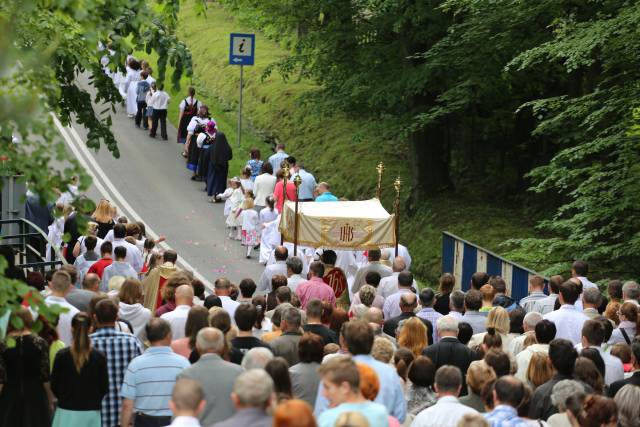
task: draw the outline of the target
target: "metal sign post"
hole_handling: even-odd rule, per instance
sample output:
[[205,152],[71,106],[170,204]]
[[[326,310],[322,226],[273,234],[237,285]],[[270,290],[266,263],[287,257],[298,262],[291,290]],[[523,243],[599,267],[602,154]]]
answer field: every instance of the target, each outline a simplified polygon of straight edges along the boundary
[[239,148],[241,143],[242,119],[243,93],[243,69],[244,65],[254,65],[255,43],[255,34],[248,34],[232,33],[230,36],[230,46],[229,63],[232,65],[240,65],[239,103],[238,112],[237,144]]

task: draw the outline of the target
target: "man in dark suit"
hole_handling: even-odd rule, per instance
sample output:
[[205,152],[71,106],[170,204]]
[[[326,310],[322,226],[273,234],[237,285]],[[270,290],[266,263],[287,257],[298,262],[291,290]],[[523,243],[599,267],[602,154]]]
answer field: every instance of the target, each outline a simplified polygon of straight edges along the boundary
[[[383,331],[384,333],[397,339],[396,333],[401,322],[416,316],[415,312],[414,312],[417,307],[418,302],[417,297],[413,292],[407,292],[409,293],[402,294],[400,298],[399,305],[401,310],[401,314],[395,317],[388,319],[384,322]],[[432,345],[433,327],[428,320],[420,318],[427,328],[428,345]]]
[[423,351],[423,355],[429,357],[434,364],[436,370],[443,365],[452,365],[457,367],[462,371],[463,381],[463,391],[466,390],[465,378],[467,370],[471,362],[480,358],[478,354],[465,345],[460,342],[457,337],[458,331],[458,320],[448,315],[442,317],[437,320],[437,330],[440,341],[433,345],[429,346]]
[[613,398],[620,389],[624,386],[628,384],[640,386],[640,341],[634,340],[631,345],[631,349],[634,357],[633,363],[634,371],[633,375],[629,378],[613,382],[609,387],[608,392],[609,397]]

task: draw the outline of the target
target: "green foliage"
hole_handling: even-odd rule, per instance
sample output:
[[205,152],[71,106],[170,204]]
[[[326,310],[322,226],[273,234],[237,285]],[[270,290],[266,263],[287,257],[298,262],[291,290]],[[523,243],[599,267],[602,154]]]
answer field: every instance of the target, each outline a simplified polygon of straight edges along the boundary
[[[114,72],[118,66],[123,72],[126,56],[135,47],[161,52],[165,62],[158,64],[159,83],[163,82],[167,64],[173,67],[171,78],[174,87],[178,87],[182,74],[192,74],[191,53],[175,38],[171,10],[177,6],[176,0],[159,0],[161,12],[156,12],[148,6],[146,0],[53,0],[47,1],[21,0],[7,0],[0,3],[0,122],[0,158],[2,162],[2,175],[15,174],[46,202],[56,199],[56,189],[64,189],[72,176],[79,176],[80,190],[87,189],[91,179],[74,158],[68,160],[65,147],[54,123],[54,114],[65,126],[73,119],[88,129],[87,146],[97,150],[104,144],[115,157],[119,155],[116,141],[110,129],[111,121],[107,111],[95,112],[91,103],[114,105],[123,99],[103,70],[99,59],[107,52],[98,50],[99,43],[114,50],[109,66]],[[28,291],[27,287],[0,277],[0,316],[16,307]],[[81,73],[87,74],[96,92],[94,99],[76,83],[76,76]],[[55,311],[44,306],[38,296],[33,296],[32,303],[44,317],[53,319]],[[51,169],[54,161],[71,165],[62,171]],[[84,212],[90,208],[79,201],[76,208]],[[18,144],[11,144],[12,136],[18,136],[23,140]]]
[[322,88],[312,94],[316,108],[343,111],[351,117],[384,120],[392,116],[401,138],[409,142],[412,176],[412,207],[419,213],[423,193],[445,189],[462,194],[484,195],[488,204],[516,203],[529,207],[531,216],[542,216],[537,237],[509,240],[512,257],[549,273],[563,271],[574,258],[590,260],[598,277],[638,275],[640,250],[638,162],[640,136],[633,113],[638,106],[639,56],[635,48],[639,37],[640,4],[624,0],[597,0],[585,2],[546,0],[531,2],[516,0],[448,0],[444,1],[376,0],[342,1],[222,0],[223,4],[246,22],[256,26],[289,49],[289,55],[269,64],[265,76],[276,70],[286,79],[300,77],[312,79]]

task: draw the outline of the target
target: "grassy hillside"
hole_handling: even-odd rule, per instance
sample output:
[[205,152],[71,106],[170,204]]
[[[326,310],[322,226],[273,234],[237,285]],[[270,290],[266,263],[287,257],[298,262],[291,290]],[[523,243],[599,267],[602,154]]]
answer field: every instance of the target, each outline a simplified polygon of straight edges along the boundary
[[[302,95],[312,94],[317,87],[309,81],[284,81],[276,74],[263,81],[260,76],[267,65],[287,54],[284,50],[258,33],[256,37],[256,65],[244,69],[245,82],[242,147],[236,148],[236,138],[239,67],[228,64],[229,32],[256,32],[238,23],[226,10],[210,2],[206,17],[196,16],[192,0],[185,0],[180,15],[179,37],[186,42],[193,55],[194,75],[192,79],[183,79],[183,93],[173,93],[169,111],[169,119],[177,125],[177,105],[185,96],[186,88],[191,85],[196,88],[198,98],[207,102],[214,117],[234,148],[234,160],[229,171],[235,175],[248,159],[248,148],[260,147],[264,158],[269,156],[276,140],[287,144],[287,152],[304,162],[317,179],[329,182],[337,195],[353,199],[366,199],[373,196],[376,182],[376,166],[379,161],[385,161],[383,204],[391,210],[394,192],[392,184],[396,176],[401,176],[404,182],[409,183],[408,151],[403,142],[383,133],[379,122],[350,119],[339,113],[329,115],[318,112],[315,106],[300,102]],[[499,243],[509,238],[533,235],[531,220],[519,209],[495,204],[491,207],[483,200],[472,200],[458,196],[445,196],[425,201],[412,218],[404,214],[400,241],[409,246],[414,262],[413,272],[424,282],[434,285],[440,272],[441,231],[446,230],[500,253]],[[410,192],[406,184],[402,191],[403,200]]]

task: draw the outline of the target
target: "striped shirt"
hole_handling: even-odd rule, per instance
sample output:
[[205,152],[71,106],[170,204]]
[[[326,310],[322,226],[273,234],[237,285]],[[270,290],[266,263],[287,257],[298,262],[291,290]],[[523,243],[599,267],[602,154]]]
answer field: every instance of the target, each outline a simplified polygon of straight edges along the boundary
[[120,394],[124,398],[134,401],[134,412],[140,412],[152,416],[171,416],[171,411],[168,404],[175,384],[177,375],[190,365],[187,359],[173,352],[170,347],[163,346],[149,348],[141,355],[132,360],[126,371]]

